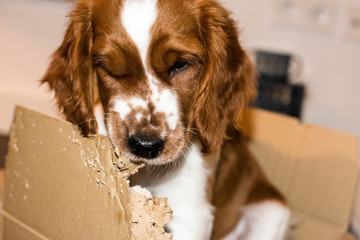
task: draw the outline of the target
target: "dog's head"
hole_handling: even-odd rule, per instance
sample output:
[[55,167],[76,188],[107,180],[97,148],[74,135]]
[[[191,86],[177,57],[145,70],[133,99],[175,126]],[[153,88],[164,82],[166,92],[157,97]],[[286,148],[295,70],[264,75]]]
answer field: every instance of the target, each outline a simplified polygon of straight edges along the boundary
[[204,154],[220,149],[228,124],[235,125],[243,107],[255,94],[254,69],[248,57],[239,44],[236,29],[226,10],[212,0],[78,0],[74,9],[70,14],[70,22],[62,44],[54,54],[49,68],[42,81],[47,83],[55,92],[58,106],[68,120],[78,125],[86,136],[97,133],[97,123],[94,116],[94,102],[100,98],[103,107],[106,130],[114,145],[126,156],[135,161],[144,161],[150,164],[160,164],[172,161],[181,155],[193,135],[197,135],[202,144]]

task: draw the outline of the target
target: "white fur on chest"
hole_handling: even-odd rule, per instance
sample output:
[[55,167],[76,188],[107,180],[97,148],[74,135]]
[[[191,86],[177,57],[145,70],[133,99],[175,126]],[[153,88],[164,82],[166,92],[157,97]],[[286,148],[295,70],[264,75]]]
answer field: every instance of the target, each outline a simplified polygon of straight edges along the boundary
[[187,153],[185,153],[181,163],[174,171],[170,170],[168,175],[160,179],[147,179],[145,185],[152,194],[158,197],[168,197],[168,205],[173,209],[173,220],[168,226],[175,240],[209,240],[211,235],[213,220],[213,207],[207,198],[207,183],[209,174],[213,172],[206,168],[205,161],[216,161],[220,154],[212,154],[208,156],[203,156],[201,152],[201,145],[198,143],[193,143],[190,147]]

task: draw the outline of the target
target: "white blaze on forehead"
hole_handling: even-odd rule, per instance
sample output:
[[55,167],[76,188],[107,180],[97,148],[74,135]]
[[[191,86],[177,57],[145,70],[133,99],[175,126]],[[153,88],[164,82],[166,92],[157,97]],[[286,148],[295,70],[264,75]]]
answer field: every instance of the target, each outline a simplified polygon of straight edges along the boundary
[[[157,0],[126,0],[122,12],[121,18],[123,26],[139,50],[143,63],[146,67],[146,59],[148,52],[149,45],[151,37],[150,31],[156,19],[157,13]],[[156,81],[149,73],[147,75],[151,91],[150,101],[155,106],[155,113],[164,113],[169,127],[173,130],[176,128],[179,117],[178,110],[177,96],[175,92],[167,89],[161,89],[156,85]],[[129,110],[125,107],[123,111],[127,115]]]
[[155,21],[157,13],[156,10],[157,0],[126,0],[123,9],[121,18],[124,27],[127,32],[140,51],[141,57],[144,63],[146,58],[150,40],[150,31],[152,26]]
[[159,89],[155,79],[148,75],[151,92],[150,100],[154,105],[155,109],[153,110],[156,112],[164,113],[166,117],[166,120],[170,128],[170,129],[174,130],[176,127],[179,119],[178,108],[177,94],[175,92],[168,89]]

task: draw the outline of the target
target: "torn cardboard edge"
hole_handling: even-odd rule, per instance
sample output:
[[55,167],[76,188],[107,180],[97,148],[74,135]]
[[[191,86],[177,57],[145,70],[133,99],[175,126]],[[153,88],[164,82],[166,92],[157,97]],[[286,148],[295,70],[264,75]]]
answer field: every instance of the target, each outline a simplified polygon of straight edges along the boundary
[[164,226],[171,221],[171,210],[167,205],[167,199],[154,197],[145,189],[138,186],[130,187],[128,177],[137,172],[141,166],[133,163],[116,153],[108,138],[97,134],[94,138],[84,138],[77,127],[65,121],[55,119],[22,107],[17,106],[12,127],[6,166],[5,182],[4,215],[4,239],[129,239],[172,239],[171,234],[164,231]]

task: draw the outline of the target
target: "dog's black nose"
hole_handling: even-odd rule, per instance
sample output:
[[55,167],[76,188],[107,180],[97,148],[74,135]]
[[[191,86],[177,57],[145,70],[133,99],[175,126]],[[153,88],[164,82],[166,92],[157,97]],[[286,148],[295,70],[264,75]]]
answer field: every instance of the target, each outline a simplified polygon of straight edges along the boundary
[[150,159],[156,158],[159,154],[164,148],[164,144],[165,142],[163,139],[144,136],[141,136],[133,135],[129,137],[128,141],[128,145],[130,149],[133,154],[139,157]]

